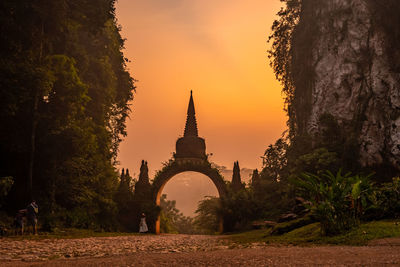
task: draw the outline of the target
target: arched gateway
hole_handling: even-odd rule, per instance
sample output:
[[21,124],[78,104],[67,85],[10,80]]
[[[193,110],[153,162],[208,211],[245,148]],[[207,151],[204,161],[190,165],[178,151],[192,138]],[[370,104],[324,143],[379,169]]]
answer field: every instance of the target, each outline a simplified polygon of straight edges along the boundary
[[[163,189],[166,183],[174,176],[180,173],[188,171],[192,171],[201,173],[205,175],[210,178],[216,187],[218,191],[220,197],[226,196],[226,184],[223,178],[219,173],[218,169],[212,167],[212,165],[206,160],[201,160],[194,158],[188,158],[184,159],[176,159],[172,161],[161,170],[156,176],[154,180],[152,185],[153,189],[153,199],[158,207],[160,204],[160,197]],[[160,231],[160,222],[159,217],[156,222],[155,229],[157,235]],[[220,223],[220,232],[224,231],[223,230],[223,223],[221,218]]]
[[[152,194],[153,200],[157,206],[159,206],[161,193],[166,183],[174,176],[180,173],[188,171],[200,172],[210,178],[215,185],[218,191],[220,197],[226,196],[227,190],[225,181],[218,170],[208,161],[206,153],[205,140],[199,137],[195,115],[195,111],[192,93],[191,92],[187,114],[186,126],[185,127],[184,136],[178,139],[176,145],[176,153],[174,153],[174,157],[165,165],[163,169],[158,172],[155,177],[152,184]],[[158,217],[155,227],[155,231],[158,235],[160,231],[160,220]],[[220,224],[220,231],[222,232],[223,223],[221,217]]]

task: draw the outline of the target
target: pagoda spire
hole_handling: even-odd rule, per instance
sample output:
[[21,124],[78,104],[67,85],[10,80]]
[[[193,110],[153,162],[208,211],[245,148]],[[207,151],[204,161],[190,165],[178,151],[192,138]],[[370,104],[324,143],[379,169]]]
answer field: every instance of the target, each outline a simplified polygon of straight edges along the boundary
[[197,137],[198,137],[198,131],[196,119],[195,114],[195,110],[193,98],[192,94],[192,90],[191,93],[188,108],[187,113],[186,126],[185,124],[184,137],[192,136]]
[[191,158],[191,159],[195,158],[203,160],[207,158],[206,151],[205,140],[198,136],[198,131],[196,119],[195,114],[195,110],[193,98],[192,91],[191,91],[187,113],[186,126],[185,124],[184,136],[179,138],[176,143],[176,153],[174,153],[174,159],[187,158]]

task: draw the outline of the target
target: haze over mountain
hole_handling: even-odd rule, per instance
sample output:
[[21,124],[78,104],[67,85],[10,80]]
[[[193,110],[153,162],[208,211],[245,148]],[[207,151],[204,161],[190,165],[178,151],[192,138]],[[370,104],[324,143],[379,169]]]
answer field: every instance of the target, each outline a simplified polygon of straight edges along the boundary
[[[208,177],[202,174],[194,172],[185,172],[175,176],[168,182],[163,190],[163,194],[167,194],[167,199],[172,200],[176,200],[176,207],[186,216],[194,217],[198,202],[206,196],[219,196],[216,187]],[[241,174],[242,182],[249,183],[253,169],[241,168]],[[219,168],[226,181],[231,181],[233,170],[221,165]]]

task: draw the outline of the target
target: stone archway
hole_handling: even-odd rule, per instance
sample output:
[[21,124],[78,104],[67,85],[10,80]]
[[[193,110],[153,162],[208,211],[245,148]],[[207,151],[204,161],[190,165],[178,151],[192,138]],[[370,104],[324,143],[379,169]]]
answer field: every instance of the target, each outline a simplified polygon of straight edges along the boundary
[[[160,205],[160,199],[161,193],[164,187],[169,180],[174,176],[180,173],[190,171],[201,173],[209,177],[216,187],[218,191],[220,198],[227,196],[227,189],[226,184],[218,169],[212,166],[207,160],[195,158],[181,158],[179,159],[171,160],[161,171],[157,172],[152,184],[153,195],[153,199],[154,203],[158,206]],[[160,234],[160,217],[158,216],[155,227],[156,234]],[[223,220],[224,219],[220,218],[220,232],[223,232]]]

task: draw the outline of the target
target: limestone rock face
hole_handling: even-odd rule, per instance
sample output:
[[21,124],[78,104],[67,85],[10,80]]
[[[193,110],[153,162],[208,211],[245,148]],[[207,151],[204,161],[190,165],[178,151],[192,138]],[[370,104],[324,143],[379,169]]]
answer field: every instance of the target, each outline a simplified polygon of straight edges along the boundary
[[[364,166],[378,165],[384,163],[388,163],[400,170],[400,72],[393,68],[393,59],[399,62],[400,58],[394,59],[394,55],[389,53],[387,48],[390,41],[386,33],[380,26],[378,20],[373,20],[376,12],[371,4],[372,0],[303,0],[303,7],[299,25],[303,24],[312,23],[315,31],[312,39],[308,65],[313,73],[310,84],[310,93],[304,96],[309,104],[311,109],[305,117],[305,131],[312,135],[317,135],[321,133],[321,127],[318,122],[321,115],[328,113],[334,116],[342,130],[346,133],[355,133],[360,146],[360,163]],[[297,34],[306,34],[308,27],[303,27],[302,32]],[[399,24],[392,27],[400,27]]]

